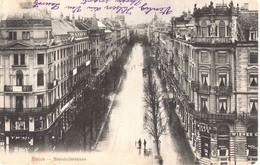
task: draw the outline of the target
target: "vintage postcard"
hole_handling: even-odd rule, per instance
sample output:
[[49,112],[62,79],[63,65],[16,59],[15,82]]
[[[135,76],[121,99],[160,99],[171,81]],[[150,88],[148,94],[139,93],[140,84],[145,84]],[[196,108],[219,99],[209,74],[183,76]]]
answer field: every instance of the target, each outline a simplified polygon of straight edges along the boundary
[[119,0],[0,0],[0,164],[57,164],[109,165],[241,165],[258,164],[258,15],[258,0]]

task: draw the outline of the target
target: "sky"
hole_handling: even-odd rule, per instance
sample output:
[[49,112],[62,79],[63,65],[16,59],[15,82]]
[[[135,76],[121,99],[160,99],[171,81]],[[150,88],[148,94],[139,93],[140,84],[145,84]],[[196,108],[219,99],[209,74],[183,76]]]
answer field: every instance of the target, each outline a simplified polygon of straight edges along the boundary
[[[162,15],[161,13],[157,12],[157,16],[162,19],[168,22],[172,16],[180,16],[183,11],[189,11],[193,12],[194,5],[196,2],[198,9],[204,6],[210,4],[210,1],[213,1],[214,5],[217,3],[223,3],[229,4],[231,0],[134,0],[137,5],[130,5],[130,2],[126,2],[121,4],[114,1],[121,1],[119,0],[96,0],[98,1],[102,1],[104,2],[99,2],[93,3],[94,0],[0,0],[0,17],[10,12],[14,12],[19,6],[19,1],[30,1],[34,3],[35,1],[42,2],[60,3],[59,9],[55,10],[51,10],[51,5],[44,6],[40,4],[38,8],[46,8],[51,11],[52,15],[55,17],[59,17],[62,11],[64,16],[68,15],[72,16],[72,9],[67,9],[66,6],[75,7],[81,6],[81,11],[73,13],[77,19],[78,15],[86,17],[92,17],[94,12],[87,7],[101,7],[101,9],[95,12],[97,17],[97,18],[108,17],[115,17],[116,11],[104,9],[105,6],[115,6],[128,7],[130,15],[128,14],[124,14],[126,19],[127,24],[133,24],[146,23],[150,21],[154,16],[155,12],[151,11],[146,14],[144,12],[148,10],[141,11],[141,6],[147,3],[145,7],[158,8],[170,8],[172,12],[171,13]],[[259,5],[257,0],[233,0],[234,6],[238,3],[240,7],[245,3],[248,3],[250,10],[257,10]],[[83,5],[82,3],[85,1],[87,2]],[[137,1],[141,1],[138,5]],[[132,10],[130,8],[133,6]],[[107,3],[104,1],[108,1]],[[130,0],[123,0],[128,1]]]

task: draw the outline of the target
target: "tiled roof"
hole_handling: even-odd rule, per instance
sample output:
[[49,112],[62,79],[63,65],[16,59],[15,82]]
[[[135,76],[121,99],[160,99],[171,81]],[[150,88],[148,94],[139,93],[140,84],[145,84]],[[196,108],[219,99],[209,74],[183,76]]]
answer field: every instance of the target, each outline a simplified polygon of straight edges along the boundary
[[56,35],[67,35],[69,31],[76,31],[80,30],[78,28],[74,26],[70,23],[64,20],[52,20],[52,24],[53,34]]
[[246,39],[247,41],[249,37],[249,30],[258,30],[258,12],[256,11],[247,11],[245,12],[240,12],[238,18],[238,22],[240,26],[238,26],[242,28],[237,30],[241,31]]

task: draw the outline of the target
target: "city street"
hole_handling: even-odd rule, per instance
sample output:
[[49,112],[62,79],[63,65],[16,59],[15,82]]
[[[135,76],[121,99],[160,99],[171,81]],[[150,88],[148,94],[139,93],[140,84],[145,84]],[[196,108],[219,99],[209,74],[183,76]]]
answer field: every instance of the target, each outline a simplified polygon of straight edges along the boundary
[[[107,126],[107,131],[105,131],[105,135],[99,143],[96,150],[98,155],[102,153],[103,159],[101,160],[106,160],[105,158],[107,155],[107,163],[112,164],[121,164],[126,163],[131,164],[153,164],[154,160],[153,152],[155,152],[155,148],[153,146],[153,139],[143,128],[143,117],[145,111],[143,97],[143,88],[144,80],[142,75],[143,63],[143,52],[141,44],[136,44],[133,48],[133,50],[129,60],[125,67],[127,72],[126,79],[122,83],[121,89],[115,99],[112,111]],[[184,137],[178,137],[178,135],[172,136],[179,138],[172,139],[170,131],[168,130],[166,135],[161,136],[161,154],[163,158],[164,164],[187,164],[192,162],[189,158],[185,157],[186,153],[192,153],[181,149],[182,145],[177,144],[178,140],[186,141],[181,144],[188,143]],[[152,151],[151,155],[144,155],[143,148],[143,142],[144,138],[147,142],[146,148],[153,150]],[[137,149],[137,142],[140,137],[142,141],[142,150]],[[190,155],[191,160],[194,155]],[[158,78],[157,81],[159,83]]]

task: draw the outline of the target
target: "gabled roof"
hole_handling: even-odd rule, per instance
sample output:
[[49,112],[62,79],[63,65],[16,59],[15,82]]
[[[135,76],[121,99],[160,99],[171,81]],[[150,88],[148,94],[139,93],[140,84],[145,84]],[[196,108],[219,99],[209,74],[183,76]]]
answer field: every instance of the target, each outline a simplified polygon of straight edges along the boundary
[[69,31],[76,31],[80,30],[69,22],[65,20],[52,20],[52,26],[53,34],[56,35],[67,35]]

